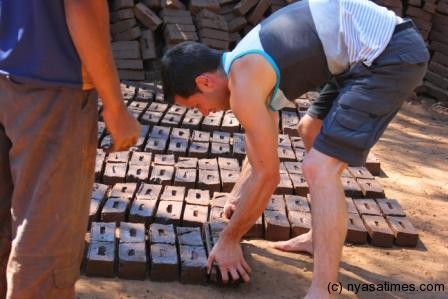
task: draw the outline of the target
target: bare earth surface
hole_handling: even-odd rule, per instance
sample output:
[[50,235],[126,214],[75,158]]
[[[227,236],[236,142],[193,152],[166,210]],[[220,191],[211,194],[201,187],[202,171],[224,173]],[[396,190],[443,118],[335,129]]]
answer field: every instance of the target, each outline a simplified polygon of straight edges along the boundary
[[[411,221],[420,233],[420,240],[417,248],[409,249],[395,247],[390,249],[375,248],[369,245],[363,246],[345,246],[340,271],[340,280],[344,288],[338,297],[347,298],[448,298],[448,111],[433,109],[426,105],[408,101],[373,150],[382,163],[383,175],[378,179],[385,188],[387,197],[398,199]],[[157,283],[149,281],[130,281],[115,279],[103,279],[82,277],[76,287],[79,298],[85,299],[102,298],[248,298],[303,298],[310,284],[313,265],[312,257],[299,254],[283,253],[268,247],[268,242],[262,240],[244,241],[245,250],[253,270],[251,283],[235,287],[228,287],[183,285],[179,283]],[[356,295],[347,290],[347,283],[367,283],[384,284],[385,282],[402,284],[441,283],[445,284],[445,292],[400,292],[394,291],[378,292],[360,292]]]

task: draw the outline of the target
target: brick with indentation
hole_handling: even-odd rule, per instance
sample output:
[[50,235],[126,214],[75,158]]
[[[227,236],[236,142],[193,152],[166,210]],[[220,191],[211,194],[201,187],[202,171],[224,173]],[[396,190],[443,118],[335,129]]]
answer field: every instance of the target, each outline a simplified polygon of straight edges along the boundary
[[367,215],[363,215],[362,218],[369,235],[370,243],[375,246],[384,247],[391,247],[393,243],[394,239],[394,234],[385,219],[381,216]]
[[153,222],[155,212],[158,202],[157,200],[138,200],[138,199],[133,202],[129,213],[128,220],[129,222],[138,223],[143,223],[147,225]]
[[390,227],[393,232],[395,238],[394,243],[399,246],[404,246],[415,247],[417,244],[419,236],[416,230],[410,221],[406,217],[388,216],[387,215],[386,219]]
[[209,210],[208,206],[200,205],[193,205],[187,204],[185,207],[182,220],[182,225],[185,226],[195,226],[202,227],[205,222],[207,222],[208,218],[208,214]]
[[157,212],[155,217],[155,221],[159,223],[168,224],[173,224],[177,226],[181,224],[181,218],[183,206],[183,202],[177,201],[160,201],[158,207]]
[[178,273],[179,269],[178,264],[178,256],[176,246],[172,244],[152,244],[150,250],[150,279],[154,281],[174,281],[178,279]]
[[265,210],[264,215],[265,232],[265,236],[266,240],[275,241],[288,240],[290,236],[290,225],[287,217],[285,211]]
[[348,227],[346,238],[346,242],[357,244],[363,244],[367,242],[367,240],[368,234],[364,224],[360,216],[356,213],[356,214],[352,213],[348,213],[348,222],[347,229]]
[[394,199],[378,198],[376,200],[378,204],[383,215],[388,216],[399,216],[403,217],[406,216],[404,211],[398,201]]
[[308,232],[311,228],[311,215],[309,212],[297,211],[289,211],[288,214],[288,218],[291,225],[291,237],[294,237]]

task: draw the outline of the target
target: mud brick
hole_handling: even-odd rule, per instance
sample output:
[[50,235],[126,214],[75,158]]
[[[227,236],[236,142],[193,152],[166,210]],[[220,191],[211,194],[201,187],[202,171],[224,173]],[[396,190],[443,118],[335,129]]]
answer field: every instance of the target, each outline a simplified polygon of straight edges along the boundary
[[243,133],[233,133],[232,135],[233,143],[240,143],[245,144],[245,134]]
[[246,156],[246,148],[244,143],[234,143],[232,149],[232,157],[236,158],[241,164],[242,162]]
[[272,195],[268,202],[266,209],[266,210],[270,210],[285,211],[285,203],[284,196],[282,195]]
[[167,152],[170,154],[173,154],[175,157],[184,156],[187,154],[188,143],[188,139],[176,139],[172,138],[170,141]]
[[182,186],[189,189],[194,188],[196,183],[197,172],[196,168],[177,168],[176,171],[175,175],[174,184],[176,186]]
[[206,131],[212,131],[219,130],[221,124],[222,118],[223,117],[219,117],[211,116],[209,115],[204,118],[201,125],[201,130]]
[[225,50],[228,49],[229,45],[229,41],[225,41],[217,39],[206,38],[202,38],[201,36],[201,42],[212,48],[221,50]]
[[143,70],[128,70],[118,69],[118,74],[120,79],[123,80],[130,80],[137,81],[144,80],[145,78],[145,74]]
[[179,43],[185,41],[198,41],[198,37],[196,32],[181,31],[178,27],[174,26],[172,27],[168,27],[166,26],[164,30],[164,35],[167,43],[170,44],[174,44]]
[[224,208],[222,207],[214,206],[214,207],[212,206],[210,210],[209,220],[212,221],[228,221],[224,213]]
[[353,177],[359,179],[357,178],[366,179],[374,179],[374,176],[370,173],[366,167],[348,167],[347,170],[352,176]]
[[89,223],[90,223],[97,220],[99,217],[100,212],[104,203],[105,199],[104,197],[98,198],[91,197],[90,201],[89,216]]
[[270,0],[260,0],[255,7],[248,17],[248,22],[251,24],[255,26],[257,24],[262,20],[263,16],[269,8],[271,4]]
[[177,0],[162,0],[162,7],[166,8],[173,9],[185,10],[186,8],[186,7],[181,1]]
[[210,194],[208,190],[193,189],[189,189],[187,195],[185,199],[186,204],[199,205],[208,206],[210,202]]
[[395,238],[394,243],[399,246],[415,247],[417,244],[419,236],[415,228],[409,220],[405,217],[387,216],[386,219],[393,233]]
[[200,158],[204,158],[208,157],[209,150],[210,144],[207,142],[199,142],[193,141],[190,145],[188,151],[188,155],[192,157]]
[[115,59],[116,68],[121,69],[140,70],[144,69],[143,68],[143,61],[138,59]]
[[359,198],[363,197],[363,194],[361,189],[359,185],[356,180],[352,178],[342,177],[341,176],[341,180],[344,190],[346,196],[354,198]]
[[179,245],[200,246],[204,245],[201,235],[201,229],[198,227],[177,227],[176,230],[176,234],[177,240]]
[[135,15],[133,9],[127,8],[129,9],[123,9],[111,12],[110,15],[110,19],[111,23],[115,23],[122,20],[135,18]]
[[222,170],[229,170],[239,172],[240,170],[240,168],[238,160],[234,158],[232,158],[218,157],[218,161],[219,169]]
[[382,214],[380,209],[378,205],[374,199],[358,199],[354,200],[355,205],[360,215],[376,215],[381,216]]
[[196,169],[198,164],[198,160],[197,158],[189,157],[179,157],[176,164],[175,165],[177,169],[191,168]]
[[[431,41],[435,41],[440,42],[446,44],[448,44],[448,38],[445,33],[439,32],[440,31],[444,30],[439,27],[442,26],[446,26],[444,25],[438,25],[437,23],[433,23],[433,27],[430,36]],[[446,28],[445,30],[447,30]]]
[[160,13],[160,15],[162,18],[169,17],[191,17],[191,15],[190,11],[185,10],[173,9],[168,8],[164,8]]
[[150,225],[148,233],[151,245],[158,243],[168,244],[175,245],[176,243],[176,237],[174,227],[172,224],[166,224],[154,223]]
[[[212,237],[212,235],[210,227],[210,223],[206,223],[204,226],[204,231],[203,229],[204,236],[205,246],[208,253],[209,255],[214,245]],[[210,281],[215,283],[221,281],[220,279],[219,272],[220,272],[218,266],[216,262],[215,263],[214,261],[209,274]]]
[[296,159],[297,161],[302,162],[305,157],[306,153],[307,152],[303,149],[299,148],[294,148],[293,150],[296,157]]
[[128,199],[128,200],[132,200],[137,189],[137,184],[135,183],[116,183],[111,190],[110,195],[110,197],[120,197]]
[[448,56],[440,52],[435,52],[432,57],[432,61],[433,61],[442,65],[447,66],[448,66]]
[[219,1],[217,0],[191,0],[189,6],[190,11],[194,14],[198,14],[201,10],[206,9],[212,12],[219,13],[220,9]]
[[208,28],[204,28],[199,30],[199,36],[203,39],[210,39],[224,41],[229,42],[229,33],[226,31],[217,30]]
[[445,90],[429,82],[425,82],[425,90],[426,94],[430,95],[430,96],[435,98],[441,101],[448,101],[448,91]]
[[310,213],[310,207],[308,203],[307,198],[303,196],[291,195],[285,195],[286,208],[287,208],[288,213],[292,211],[297,211]]
[[118,260],[118,277],[126,279],[134,279],[143,280],[146,278],[147,266],[146,243],[123,243],[119,245]]
[[367,157],[367,159],[365,163],[365,166],[369,172],[373,175],[377,176],[380,175],[381,171],[381,167],[379,159],[372,153],[370,152]]
[[211,202],[212,207],[221,207],[223,208],[228,200],[229,200],[230,193],[226,192],[214,192],[212,197]]
[[217,143],[224,143],[229,144],[230,142],[230,136],[231,136],[229,132],[214,131],[212,135],[212,137],[211,141]]
[[[443,13],[443,14],[448,15],[448,2],[444,1],[439,1],[437,4],[437,11]],[[427,4],[428,3],[425,3],[425,8]]]
[[110,1],[110,9],[111,11],[115,11],[121,9],[128,8],[132,8],[134,5],[134,0],[114,0]]
[[182,219],[182,225],[185,226],[195,226],[202,227],[205,222],[207,222],[208,218],[209,209],[208,206],[200,205],[191,205],[187,204],[185,207]]
[[102,150],[103,149],[110,147],[112,143],[112,139],[110,135],[108,135],[104,136],[101,140],[100,146]]
[[155,216],[155,220],[157,223],[170,224],[177,226],[181,224],[181,217],[183,205],[183,202],[177,201],[160,201],[158,207],[157,212]]
[[150,251],[151,252],[150,257],[151,268],[150,273],[150,279],[154,281],[174,281],[178,279],[178,257],[176,247],[175,245],[167,244],[152,244]]
[[362,218],[369,235],[370,243],[375,246],[384,247],[391,247],[393,243],[394,239],[394,234],[385,219],[381,216],[367,215],[363,215]]
[[199,129],[202,120],[202,116],[200,116],[186,115],[183,120],[182,123],[182,127],[194,130],[195,129]]
[[406,11],[406,15],[409,16],[424,20],[430,22],[432,19],[432,14],[421,9],[416,7],[410,6],[408,6]]
[[212,142],[211,145],[211,150],[210,152],[211,156],[216,156],[231,157],[231,151],[230,144]]
[[350,214],[358,214],[358,211],[354,202],[353,199],[349,197],[345,197],[345,198],[347,205],[347,212]]
[[251,8],[252,8],[257,4],[258,0],[242,0],[234,7],[234,11],[239,15],[242,16],[247,14]]
[[197,20],[209,19],[210,20],[222,19],[223,17],[218,13],[222,12],[220,8],[220,12],[214,12],[206,8],[201,10],[195,16]]
[[290,178],[288,174],[280,174],[280,182],[277,187],[274,193],[275,194],[293,194],[293,186]]
[[104,184],[96,183],[94,183],[92,192],[91,197],[93,199],[103,200],[106,197],[109,186]]
[[199,29],[208,28],[215,29],[223,31],[227,31],[228,30],[228,26],[226,21],[224,20],[226,19],[219,19],[197,18],[197,20],[196,24],[198,28]]
[[152,158],[152,154],[147,152],[140,152],[134,151],[136,152],[132,152],[132,154],[131,158],[129,162],[130,165],[146,165],[150,166],[151,164]]
[[136,200],[153,200],[158,201],[163,187],[162,185],[148,184],[144,183],[142,184],[141,184],[135,196]]
[[384,188],[374,179],[357,179],[357,181],[360,186],[363,193],[365,197],[372,198],[381,198],[385,197]]
[[174,168],[173,166],[161,165],[154,165],[152,171],[149,182],[153,184],[160,184],[165,186],[171,184],[173,179],[174,173]]
[[167,113],[171,113],[180,115],[184,116],[188,108],[181,106],[173,104],[168,110]]
[[141,35],[140,42],[141,52],[141,56],[143,60],[155,59],[157,56],[155,41],[153,33],[151,30],[142,30]]
[[223,192],[231,192],[234,186],[237,181],[239,176],[239,172],[238,171],[228,170],[220,170],[221,184],[221,188]]
[[430,21],[426,21],[421,19],[415,18],[414,17],[413,21],[418,29],[425,31],[431,31],[432,26],[432,22]]
[[429,81],[435,85],[438,86],[443,89],[448,89],[448,79],[430,71],[427,71],[425,76],[425,80]]
[[148,7],[142,3],[137,3],[134,8],[134,12],[137,19],[148,28],[152,31],[154,31],[162,24],[162,20]]
[[399,216],[404,217],[406,216],[404,211],[398,201],[394,199],[378,198],[376,201],[381,211],[384,216]]
[[288,172],[285,166],[284,162],[280,162],[279,167],[279,173],[282,174],[288,174]]
[[114,277],[115,253],[115,243],[111,242],[91,242],[88,250],[86,263],[86,267],[85,272],[87,276],[106,277]]
[[163,17],[163,22],[166,24],[180,24],[193,25],[193,21],[191,16],[189,13],[188,15],[182,16],[171,16],[167,15]]
[[92,222],[90,230],[90,235],[92,243],[93,242],[110,242],[115,243],[116,241],[115,233],[116,227],[116,223],[114,222]]
[[122,20],[110,25],[111,33],[112,34],[123,32],[132,28],[136,26],[137,24],[135,17],[130,19],[128,19]]
[[295,237],[308,232],[311,228],[311,215],[309,212],[297,211],[289,211],[288,214],[288,218],[291,225],[291,237]]
[[164,155],[158,154],[157,153],[154,157],[154,164],[159,165],[175,166],[175,156],[171,154]]
[[240,41],[241,41],[242,37],[240,33],[238,32],[232,32],[234,33],[229,33],[229,35],[230,41],[233,46]]
[[289,174],[303,174],[302,169],[302,163],[300,162],[296,162],[286,161],[285,160],[284,165],[286,169]]
[[126,176],[126,182],[144,182],[148,180],[150,167],[149,165],[145,165],[131,164],[133,165],[129,165],[128,170]]
[[193,130],[192,139],[193,141],[202,142],[207,142],[207,144],[210,140],[210,132],[201,131],[195,130],[194,132]]
[[137,39],[141,36],[141,29],[138,27],[134,27],[130,29],[123,32],[117,33],[112,36],[113,40],[116,41],[131,41]]
[[158,201],[156,200],[138,200],[138,199],[133,202],[129,213],[128,220],[129,222],[138,223],[143,223],[147,225],[148,225],[153,222],[153,220]]
[[287,217],[285,211],[265,210],[264,214],[265,226],[265,239],[271,241],[275,241],[288,240],[290,236],[290,225]]
[[177,127],[181,124],[182,118],[182,116],[177,114],[170,113],[166,113],[164,117],[162,118],[161,123],[162,125],[172,127]]
[[309,187],[304,176],[301,174],[291,173],[289,175],[291,179],[294,190],[294,194],[301,196],[306,196],[309,192]]
[[123,221],[125,221],[126,212],[128,208],[129,204],[129,200],[125,198],[111,197],[109,198],[108,198],[102,210],[101,216],[101,220],[104,222],[111,222],[115,221],[117,224]]
[[220,191],[221,184],[218,170],[208,170],[200,169],[199,171],[198,188],[201,189],[206,189],[210,191],[211,192],[215,192]]
[[[168,109],[168,104],[155,102],[153,102],[149,105],[148,110],[149,111],[154,111],[158,112],[163,113]],[[168,133],[169,135],[169,132]]]
[[198,162],[198,167],[201,171],[201,169],[206,170],[210,170],[217,171],[218,169],[218,163],[216,158],[212,158],[208,159],[199,159]]
[[355,244],[365,244],[367,241],[368,234],[364,224],[360,216],[356,213],[357,214],[352,213],[348,213],[348,228],[346,238],[346,242],[352,243]]
[[226,132],[230,132],[232,133],[239,132],[240,128],[240,124],[237,118],[232,114],[226,113],[224,116],[223,121],[220,129]]
[[133,110],[139,111],[142,112],[146,110],[148,106],[148,103],[144,101],[133,100],[128,106],[128,109]]
[[106,164],[103,177],[103,183],[106,184],[111,185],[125,181],[125,179],[127,168],[127,163],[106,163]]
[[119,236],[120,243],[144,243],[145,241],[145,227],[143,224],[137,223],[122,222],[120,225]]
[[244,236],[244,238],[263,238],[264,233],[263,218],[264,217],[260,216],[252,227],[246,233]]
[[287,147],[279,146],[278,149],[278,154],[280,161],[296,161],[296,157],[292,148],[291,147]]
[[205,284],[207,281],[207,274],[206,270],[207,266],[207,257],[205,249],[203,246],[197,246],[179,245],[179,252],[181,263],[181,267],[180,282],[190,284]]
[[288,135],[284,134],[279,134],[278,137],[278,145],[281,147],[288,147],[288,148],[292,146],[291,140],[290,139]]
[[181,186],[165,186],[163,193],[161,195],[160,200],[163,201],[175,201],[182,202],[184,201],[185,193],[185,187]]
[[129,161],[131,153],[130,151],[121,151],[119,152],[114,152],[109,154],[106,161],[112,163],[126,163]]
[[182,139],[189,140],[191,134],[189,129],[183,128],[173,128],[170,137],[170,139]]

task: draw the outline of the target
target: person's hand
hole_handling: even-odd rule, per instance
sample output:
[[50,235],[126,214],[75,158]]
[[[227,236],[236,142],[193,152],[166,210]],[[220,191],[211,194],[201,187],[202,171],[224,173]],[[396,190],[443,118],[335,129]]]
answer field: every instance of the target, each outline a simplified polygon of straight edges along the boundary
[[240,243],[233,241],[229,241],[221,236],[218,241],[213,248],[209,255],[207,263],[207,272],[210,273],[213,262],[217,263],[220,270],[221,276],[223,283],[227,283],[229,280],[229,274],[230,272],[230,277],[233,281],[237,281],[241,278],[246,282],[250,281],[249,273],[251,272],[251,269],[244,259]]
[[224,206],[224,214],[227,219],[230,219],[232,216],[236,208],[237,202],[238,204],[238,199],[233,196],[230,194]]
[[124,105],[120,105],[117,107],[108,107],[104,106],[103,114],[103,118],[105,122],[107,129],[112,137],[113,143],[110,147],[104,150],[108,153],[118,151],[123,151],[127,150],[131,147],[136,144],[140,134],[140,126],[137,120],[135,119]]

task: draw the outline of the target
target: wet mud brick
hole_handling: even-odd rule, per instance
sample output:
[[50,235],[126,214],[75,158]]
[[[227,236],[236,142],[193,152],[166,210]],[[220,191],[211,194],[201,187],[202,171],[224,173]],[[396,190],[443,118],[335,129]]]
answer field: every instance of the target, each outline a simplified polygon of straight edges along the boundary
[[197,246],[179,245],[179,252],[181,267],[180,282],[188,284],[205,284],[207,281],[207,274],[206,270],[207,264],[207,257],[205,248],[202,246]]
[[199,176],[198,183],[197,185],[199,189],[205,189],[210,191],[211,192],[215,192],[220,191],[221,187],[219,172],[218,170],[209,170],[199,169]]
[[102,277],[114,277],[115,255],[115,242],[91,242],[88,251],[87,255],[85,272],[87,276]]
[[126,176],[126,182],[144,182],[148,181],[149,177],[149,171],[150,167],[149,165],[145,165],[131,164],[133,165],[129,165],[128,170]]
[[174,173],[174,168],[173,166],[161,165],[154,165],[152,171],[149,182],[153,184],[160,184],[165,186],[171,184],[173,179]]
[[189,189],[187,195],[185,199],[186,204],[199,205],[208,206],[210,203],[210,194],[208,190],[194,189]]
[[151,152],[154,154],[161,154],[165,153],[168,143],[168,138],[156,138],[150,137],[147,142],[144,149],[146,151]]
[[346,242],[347,242],[355,244],[366,244],[368,235],[367,230],[361,218],[358,214],[350,213],[348,213],[348,224],[347,229]]
[[188,155],[191,157],[201,158],[205,158],[208,157],[209,153],[209,149],[210,145],[209,142],[201,142],[193,141],[190,145],[188,151]]
[[137,184],[135,183],[116,183],[112,188],[110,192],[110,197],[120,197],[132,200],[137,189]]
[[380,175],[381,171],[381,165],[379,160],[374,154],[370,152],[367,157],[367,159],[365,163],[365,166],[369,171],[372,175],[376,176]]
[[376,199],[377,202],[380,208],[380,209],[384,216],[397,216],[404,217],[406,216],[404,211],[401,206],[397,200],[393,199],[379,198],[381,199]]
[[347,197],[358,198],[362,198],[363,196],[362,190],[356,180],[352,178],[342,177],[341,176],[341,180],[344,190],[345,194]]
[[239,175],[239,173],[238,171],[226,170],[220,170],[221,184],[221,188],[223,192],[231,192],[238,179]]
[[238,160],[234,158],[218,157],[218,165],[220,170],[227,170],[239,172],[240,170],[240,166]]
[[[153,102],[149,105],[148,110],[148,111],[152,111],[159,112],[163,114],[167,111],[168,107],[168,104],[165,103]],[[157,127],[160,128],[160,126]]]
[[198,227],[177,227],[176,230],[176,234],[177,240],[179,245],[200,246],[204,245],[201,234],[201,229]]
[[208,219],[208,216],[209,210],[208,206],[198,205],[191,205],[187,204],[185,206],[182,218],[182,225],[185,226],[193,226],[202,227],[204,223],[206,223]]
[[224,208],[222,207],[216,206],[212,206],[210,210],[209,220],[212,221],[228,221],[224,213]]
[[415,228],[409,220],[405,217],[387,216],[386,219],[390,227],[393,232],[395,238],[394,243],[399,246],[415,247],[417,244],[419,236]]
[[293,186],[290,178],[288,174],[282,173],[280,175],[280,182],[277,187],[274,193],[275,194],[293,194]]
[[[179,115],[183,116],[187,112],[187,108],[185,107],[174,104],[170,106],[167,112],[168,113],[176,114]],[[179,130],[183,130],[185,129],[181,129],[177,128]]]
[[278,146],[283,147],[291,147],[292,145],[291,141],[288,135],[286,134],[279,134],[278,137]]
[[246,15],[249,11],[251,9],[257,4],[258,0],[242,0],[234,7],[234,11],[239,15],[242,16]]
[[220,126],[221,126],[222,116],[211,116],[209,115],[205,117],[204,118],[201,125],[201,130],[206,131],[214,131],[219,130]]
[[179,140],[179,139],[188,141],[190,139],[191,133],[189,129],[185,128],[173,128],[170,135],[170,140]]
[[202,120],[202,116],[188,115],[186,115],[183,120],[182,123],[182,127],[184,128],[195,129],[199,129]]
[[160,122],[163,116],[163,113],[155,111],[146,111],[142,116],[140,120],[142,124],[158,125]]
[[290,238],[290,225],[287,217],[285,211],[281,211],[265,210],[264,215],[265,232],[265,236],[266,240],[272,241],[276,241],[287,240]]
[[98,219],[100,212],[105,200],[109,186],[107,185],[102,184],[98,183],[94,183],[93,189],[92,191],[90,204],[89,215],[89,223]]
[[222,192],[214,192],[211,201],[211,206],[214,207],[221,207],[223,208],[230,197],[230,193]]
[[374,177],[369,171],[366,167],[347,167],[348,172],[355,178],[358,179],[374,179]]
[[172,224],[166,224],[154,223],[150,225],[148,233],[149,240],[151,244],[160,243],[176,245],[176,237],[174,227]]
[[285,200],[283,195],[272,195],[269,200],[267,205],[266,210],[270,210],[285,211],[286,206],[285,204]]
[[142,30],[141,35],[140,41],[141,55],[142,59],[145,60],[153,59],[157,58],[157,54],[154,36],[152,31],[148,30]]
[[176,164],[175,160],[175,156],[172,154],[162,155],[164,154],[156,154],[154,157],[154,164],[161,165],[169,166],[173,166]]
[[150,262],[151,266],[150,273],[150,279],[154,281],[174,281],[178,279],[179,266],[178,265],[178,256],[175,244],[152,244],[150,250]]
[[242,162],[246,156],[246,148],[245,143],[239,142],[234,142],[232,149],[232,157],[238,159],[238,160],[241,164]]
[[147,152],[140,152],[134,151],[136,152],[132,152],[132,154],[131,158],[129,162],[130,165],[136,164],[137,165],[150,165],[152,160],[152,154]]
[[229,144],[230,142],[230,140],[231,134],[228,132],[214,131],[212,134],[211,142],[218,143],[222,143]]
[[288,173],[293,174],[291,173],[303,174],[302,169],[302,163],[300,162],[296,162],[286,161],[284,162],[285,168],[286,168]]
[[297,161],[302,162],[305,157],[306,153],[306,151],[302,149],[298,148],[294,148],[293,150],[296,157]]
[[198,159],[193,157],[178,157],[176,164],[175,163],[176,169],[196,169],[198,165]]
[[164,117],[163,117],[161,121],[161,125],[172,127],[179,127],[181,123],[182,119],[182,116],[177,114],[171,113],[166,113]]
[[295,211],[289,211],[288,213],[288,217],[291,227],[291,237],[294,237],[308,232],[311,228],[311,215],[309,212]]
[[306,196],[309,192],[309,187],[304,176],[302,174],[292,173],[288,175],[291,179],[294,190],[294,194],[302,196]]
[[345,197],[345,198],[347,205],[347,212],[350,213],[354,214],[358,214],[358,211],[352,198],[348,197]]
[[240,143],[245,144],[245,134],[243,133],[233,133],[232,135],[233,143]]
[[159,223],[168,224],[173,224],[177,226],[181,224],[181,218],[183,206],[183,202],[177,201],[160,201],[158,207],[157,212],[155,216],[155,222]]
[[298,211],[310,213],[310,207],[306,197],[302,196],[292,195],[285,195],[286,208],[287,208],[288,213],[292,211]]
[[93,242],[110,242],[115,243],[116,239],[115,234],[116,227],[116,223],[114,222],[92,222],[90,230],[90,235],[92,243]]
[[126,173],[127,169],[127,163],[113,163],[107,162],[105,166],[105,168],[103,178],[103,182],[104,184],[111,185],[122,182],[125,182]]
[[153,126],[151,131],[150,136],[151,138],[168,139],[171,131],[171,127],[165,126]]
[[140,50],[140,46],[138,41],[115,41],[117,42],[112,42],[112,52],[114,59],[140,59],[141,57]]
[[174,185],[177,186],[182,186],[188,189],[190,189],[195,188],[197,175],[197,171],[196,168],[178,168],[176,171],[174,181]]
[[[240,130],[240,124],[238,120],[233,114],[227,113],[224,116],[221,126],[221,130],[227,132],[233,132],[231,133],[239,132]],[[230,38],[231,39],[229,35],[229,40],[230,41],[231,41]]]
[[145,238],[145,226],[142,224],[138,223],[122,222],[120,225],[119,233],[119,237],[120,243],[143,243],[146,241]]
[[[225,222],[220,222],[212,221],[205,224],[204,227],[204,232],[203,230],[204,236],[205,246],[207,251],[209,255],[212,250],[216,240],[219,238],[219,234],[224,228],[226,224]],[[215,261],[212,266],[211,270],[209,274],[210,281],[214,283],[221,283],[220,272],[218,266]]]
[[375,246],[384,247],[391,247],[394,240],[394,236],[393,232],[386,221],[383,217],[384,216],[363,215],[362,218],[369,235],[370,243]]
[[155,212],[158,202],[157,200],[138,200],[138,199],[133,202],[129,213],[128,220],[129,222],[138,223],[143,223],[147,225],[148,225],[153,222]]
[[259,0],[257,4],[253,10],[248,16],[248,22],[253,25],[255,26],[257,24],[262,20],[263,16],[269,8],[271,4],[271,0]]
[[160,195],[162,191],[163,186],[162,185],[150,184],[142,183],[137,191],[135,197],[138,200],[151,200],[158,201],[160,197]]
[[263,216],[260,216],[256,221],[253,226],[249,229],[244,236],[244,238],[263,238],[264,232],[263,220]]
[[95,162],[95,181],[102,181],[103,172],[104,170],[105,154],[103,150],[101,149],[97,149],[97,152]]
[[374,215],[381,216],[382,214],[380,209],[377,203],[374,199],[355,199],[354,202],[359,214],[362,215]]
[[293,148],[298,148],[305,149],[305,146],[302,139],[301,138],[301,137],[292,136],[290,137]]
[[360,186],[363,193],[365,197],[372,198],[384,198],[385,196],[384,188],[381,186],[379,182],[374,179],[357,179],[357,181]]
[[102,210],[101,215],[101,220],[105,222],[116,222],[117,224],[125,220],[126,213],[128,209],[130,201],[126,198],[111,197],[109,198],[108,198]]
[[176,139],[172,138],[170,141],[167,152],[170,154],[173,154],[176,158],[181,156],[185,156],[187,155],[188,143],[189,143],[188,139]]
[[162,20],[148,7],[142,3],[137,3],[134,8],[134,12],[137,19],[148,28],[152,31],[154,31],[162,24]]
[[143,280],[146,278],[147,270],[147,262],[146,247],[146,243],[123,243],[119,244],[118,261],[118,277],[126,279],[130,279]]
[[163,201],[175,201],[182,202],[184,201],[185,193],[185,187],[181,186],[172,186],[166,185],[163,192],[161,195],[160,200]]
[[218,169],[218,163],[216,158],[205,159],[205,158],[203,159],[199,159],[198,162],[198,167],[199,169],[217,171]]

